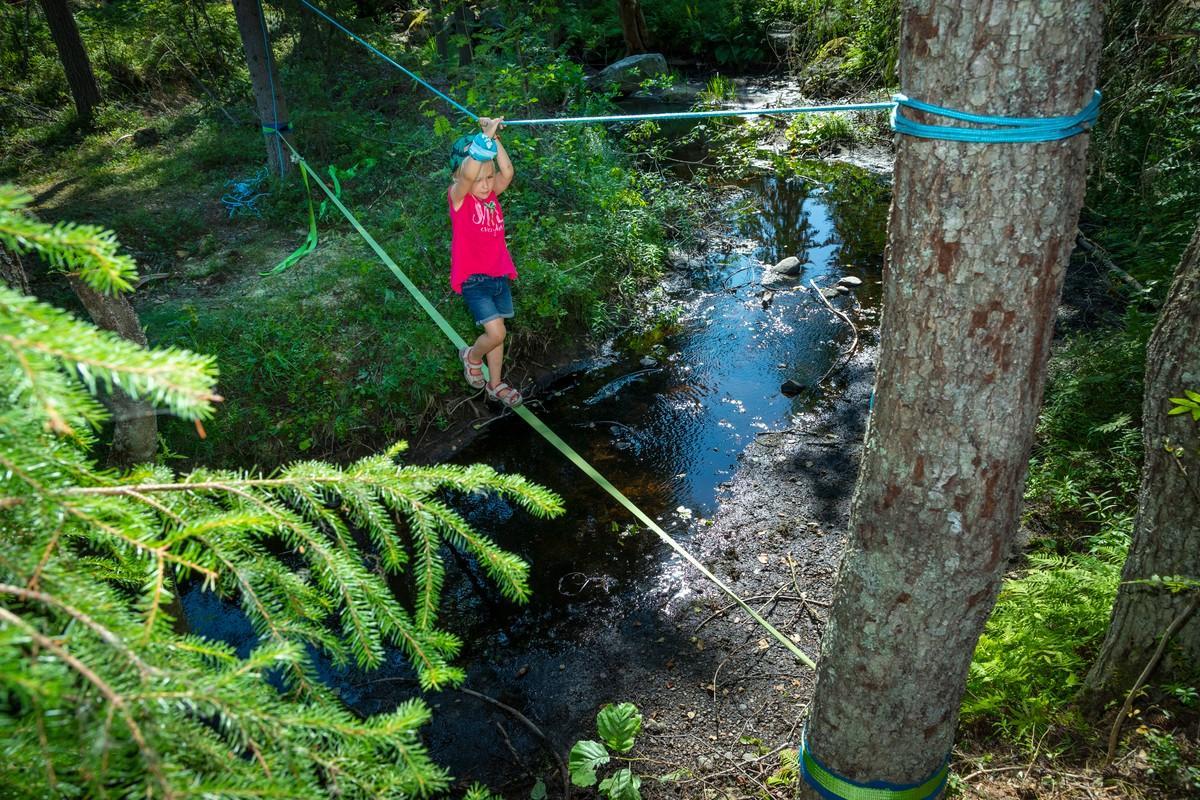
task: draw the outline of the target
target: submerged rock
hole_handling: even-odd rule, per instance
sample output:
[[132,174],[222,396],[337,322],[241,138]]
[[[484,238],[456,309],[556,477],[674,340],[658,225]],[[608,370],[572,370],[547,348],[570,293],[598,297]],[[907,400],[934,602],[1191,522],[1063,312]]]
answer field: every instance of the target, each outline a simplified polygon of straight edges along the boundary
[[780,391],[784,396],[791,397],[798,395],[806,389],[804,385],[794,380],[790,379],[784,381],[780,388]]

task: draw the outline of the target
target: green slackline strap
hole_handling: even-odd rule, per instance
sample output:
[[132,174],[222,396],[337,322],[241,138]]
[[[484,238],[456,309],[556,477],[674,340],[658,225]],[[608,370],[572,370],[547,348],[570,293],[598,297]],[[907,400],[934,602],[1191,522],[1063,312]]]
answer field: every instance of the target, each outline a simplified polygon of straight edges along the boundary
[[[301,174],[304,181],[306,198],[308,207],[309,229],[304,242],[293,252],[268,271],[260,272],[260,276],[270,276],[279,274],[285,271],[314,250],[318,244],[318,234],[316,224],[316,220],[307,173],[302,170]],[[284,141],[283,137],[277,137]]]
[[[651,530],[726,594],[807,667],[815,670],[815,662],[796,645],[767,621],[677,542],[528,409],[519,405],[514,412],[519,416]],[[401,282],[416,301],[458,349],[468,346],[465,341],[354,216],[285,138],[281,136],[280,140],[289,148],[303,172],[311,175],[321,189],[388,268]]]
[[800,763],[802,778],[825,800],[931,800],[940,794],[949,777],[949,756],[939,769],[919,784],[903,785],[892,784],[882,781],[863,783],[852,781],[836,774],[817,759],[812,753],[808,742],[807,731],[803,731],[801,739]]

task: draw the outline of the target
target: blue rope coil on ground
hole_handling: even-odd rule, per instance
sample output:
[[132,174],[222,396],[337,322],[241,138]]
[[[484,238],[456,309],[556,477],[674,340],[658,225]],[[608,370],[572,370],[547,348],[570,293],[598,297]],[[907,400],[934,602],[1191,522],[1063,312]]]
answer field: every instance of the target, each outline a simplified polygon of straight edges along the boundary
[[225,183],[228,190],[221,198],[221,202],[227,210],[228,218],[233,218],[239,214],[256,216],[261,218],[261,210],[255,204],[259,198],[270,193],[260,189],[267,178],[267,170],[263,168],[251,178],[244,180],[231,179]]

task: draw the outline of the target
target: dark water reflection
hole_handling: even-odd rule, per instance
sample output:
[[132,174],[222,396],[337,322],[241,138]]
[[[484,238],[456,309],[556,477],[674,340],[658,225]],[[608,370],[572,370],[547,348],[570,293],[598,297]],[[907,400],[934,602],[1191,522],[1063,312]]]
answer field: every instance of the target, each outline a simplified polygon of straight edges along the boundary
[[[864,280],[854,295],[832,301],[863,321],[877,305],[880,252],[846,259],[846,241],[881,241],[881,232],[839,228],[844,220],[882,220],[880,191],[870,197],[871,208],[840,208],[837,184],[766,176],[749,182],[729,198],[718,228],[726,233],[723,246],[701,255],[689,276],[674,281],[667,297],[679,311],[679,331],[662,342],[662,357],[652,363],[612,346],[555,387],[537,413],[630,498],[684,543],[701,519],[714,513],[743,448],[760,431],[787,426],[792,416],[824,401],[814,392],[788,399],[778,389],[784,380],[815,384],[845,345],[845,330],[809,291],[789,290],[812,281],[827,287],[846,274]],[[449,555],[443,621],[466,642],[460,662],[468,670],[467,686],[514,706],[536,722],[563,752],[588,729],[600,703],[621,700],[621,687],[646,678],[683,645],[668,620],[689,604],[681,562],[651,534],[630,529],[629,515],[514,416],[492,423],[455,461],[487,463],[504,472],[518,472],[561,493],[567,502],[565,517],[540,522],[496,497],[460,497],[456,502],[471,524],[532,563],[533,600],[524,608],[504,601],[469,562]],[[540,742],[518,724],[474,698],[450,691],[427,697],[436,710],[426,737],[437,759],[461,779],[486,781],[496,789],[530,782],[525,769],[542,775]],[[385,667],[369,674],[322,665],[323,674],[350,706],[365,714],[387,710],[416,691],[410,670],[397,652]],[[200,629],[245,644],[252,635],[232,610],[194,591],[184,598],[190,618],[203,619]],[[802,282],[779,287],[766,308],[758,281],[765,267],[793,254],[803,262]],[[713,665],[696,663],[697,678]],[[517,766],[509,743],[526,765]]]

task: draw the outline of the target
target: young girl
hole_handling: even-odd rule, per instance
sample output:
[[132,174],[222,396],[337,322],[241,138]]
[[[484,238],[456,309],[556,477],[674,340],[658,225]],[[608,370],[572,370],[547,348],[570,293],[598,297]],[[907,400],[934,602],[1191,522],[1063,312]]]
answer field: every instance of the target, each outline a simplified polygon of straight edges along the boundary
[[[480,117],[481,133],[460,138],[452,148],[450,164],[453,178],[448,194],[452,233],[450,281],[452,289],[462,295],[472,316],[485,329],[472,346],[460,349],[465,379],[474,389],[485,388],[488,396],[511,408],[519,405],[523,398],[517,390],[502,381],[503,343],[506,333],[505,320],[514,316],[510,284],[517,274],[505,242],[504,220],[498,197],[510,184],[514,176],[513,166],[497,134],[504,119]],[[482,369],[485,358],[490,376],[485,380]]]

